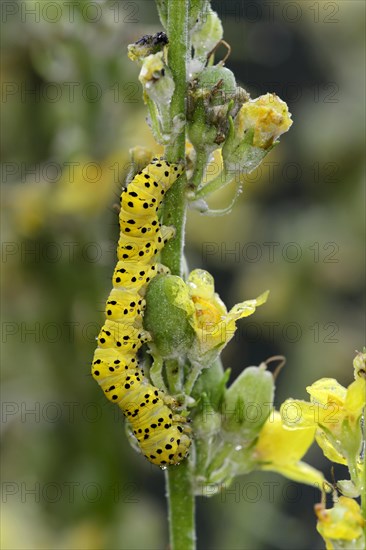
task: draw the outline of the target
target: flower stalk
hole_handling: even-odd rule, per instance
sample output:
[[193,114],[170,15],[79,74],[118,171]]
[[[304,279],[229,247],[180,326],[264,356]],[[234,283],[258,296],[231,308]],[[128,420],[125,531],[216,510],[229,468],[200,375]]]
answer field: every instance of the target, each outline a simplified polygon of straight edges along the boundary
[[[188,16],[189,4],[188,0],[171,0],[168,4],[168,13],[167,30],[168,38],[175,37],[169,41],[168,64],[172,74],[175,87],[171,102],[170,115],[172,123],[182,127],[180,131],[166,148],[166,157],[169,162],[179,163],[185,159],[185,134],[186,104],[185,100],[187,87],[186,70],[188,47]],[[174,275],[182,275],[183,263],[184,233],[187,207],[185,193],[186,177],[184,173],[177,181],[165,199],[162,219],[164,224],[174,226],[176,231],[174,239],[167,243],[162,252],[162,263],[168,267]]]
[[[165,154],[168,161],[175,163],[183,161],[185,157],[185,139],[186,131],[184,122],[186,118],[186,92],[187,88],[186,69],[188,50],[188,30],[189,0],[170,0],[168,3],[167,32],[170,43],[168,57],[168,64],[172,74],[175,87],[170,108],[170,117],[173,127],[180,124],[181,129],[172,141],[166,148]],[[189,461],[185,460],[178,466],[166,470],[166,481],[169,518],[170,546],[171,550],[194,550],[196,538],[195,531],[195,505],[193,489],[193,481]],[[184,235],[187,203],[185,194],[186,176],[182,175],[176,182],[165,200],[162,219],[164,224],[174,226],[176,231],[174,239],[167,243],[162,252],[162,263],[169,268],[173,275],[182,276],[184,267]],[[169,361],[169,373],[179,372],[179,359]]]

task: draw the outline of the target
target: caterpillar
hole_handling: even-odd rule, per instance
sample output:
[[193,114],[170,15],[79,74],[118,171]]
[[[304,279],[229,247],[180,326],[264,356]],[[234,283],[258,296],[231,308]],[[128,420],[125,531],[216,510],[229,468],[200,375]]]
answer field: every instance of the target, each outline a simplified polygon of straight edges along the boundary
[[128,420],[142,452],[147,459],[154,464],[161,466],[178,464],[187,454],[191,441],[185,419],[174,412],[175,401],[164,392],[151,384],[145,376],[138,359],[138,352],[142,345],[151,339],[149,333],[143,329],[143,315],[146,304],[144,297],[147,285],[159,272],[168,270],[156,262],[156,256],[168,240],[174,236],[174,228],[164,226],[159,222],[158,211],[165,194],[183,171],[183,166],[169,163],[163,159],[154,158],[150,164],[140,171],[122,192],[120,199],[121,206],[119,215],[120,235],[117,247],[117,263],[112,276],[113,288],[107,300],[105,310],[106,320],[97,338],[98,346],[94,354],[92,365],[92,375],[111,402],[117,403]]

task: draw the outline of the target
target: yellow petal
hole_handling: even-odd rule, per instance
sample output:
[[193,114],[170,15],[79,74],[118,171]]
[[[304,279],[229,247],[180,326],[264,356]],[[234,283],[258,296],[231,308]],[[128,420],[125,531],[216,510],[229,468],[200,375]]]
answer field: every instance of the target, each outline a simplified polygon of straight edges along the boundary
[[365,522],[361,513],[360,507],[356,501],[348,497],[341,496],[333,508],[327,510],[319,506],[315,507],[318,518],[317,529],[324,539],[329,539],[332,541],[356,541],[363,536],[363,529]]
[[265,470],[274,471],[294,481],[301,483],[312,485],[317,487],[320,491],[323,490],[325,480],[323,474],[319,471],[311,466],[301,461],[282,465],[274,464],[276,465],[264,465],[261,469]]
[[275,471],[294,481],[315,485],[321,490],[323,486],[324,478],[321,472],[301,461],[300,460],[307,451],[314,439],[315,427],[299,430],[292,430],[283,426],[280,413],[276,411],[267,421],[261,431],[257,442],[255,455],[260,464],[261,469],[266,470]]
[[311,401],[322,404],[326,404],[330,402],[338,403],[340,406],[344,403],[346,396],[346,391],[348,391],[333,378],[322,378],[306,388],[311,397]]
[[289,398],[281,405],[280,412],[283,423],[289,428],[298,429],[307,429],[311,427],[315,428],[317,425],[317,417],[316,412],[320,407],[302,400],[296,400]]
[[208,300],[213,298],[215,292],[214,283],[214,279],[210,273],[202,269],[194,269],[189,275],[187,282],[191,295],[206,299]]
[[348,387],[345,402],[345,406],[346,410],[356,415],[361,414],[362,410],[365,406],[366,392],[366,379],[360,377],[356,380]]
[[277,411],[270,416],[264,425],[260,433],[256,448],[257,456],[265,463],[274,463],[278,465],[293,463],[301,459],[308,449],[314,440],[316,426],[306,428],[299,430],[289,429],[283,425],[280,413]]
[[228,313],[225,305],[215,291],[213,278],[207,271],[200,269],[196,269],[191,272],[187,281],[187,285],[192,302],[194,303],[195,313],[191,320],[191,324],[197,334],[201,353],[207,353],[208,351],[223,348],[231,339],[234,335],[236,330],[236,322],[239,318],[251,315],[259,305],[265,303],[268,295],[268,291],[264,293],[256,299],[246,301],[237,305]]
[[235,119],[236,128],[238,133],[244,135],[248,129],[254,129],[253,146],[265,149],[271,146],[277,138],[288,130],[292,124],[291,115],[288,110],[287,104],[274,94],[269,93],[244,103]]
[[316,430],[315,438],[319,446],[323,451],[325,457],[331,461],[337,463],[347,465],[347,461],[333,446],[327,437],[325,433],[321,430]]
[[237,320],[241,318],[249,316],[255,312],[256,308],[266,302],[269,294],[268,290],[263,293],[256,299],[248,300],[241,303],[235,305],[229,312],[227,317],[231,320]]

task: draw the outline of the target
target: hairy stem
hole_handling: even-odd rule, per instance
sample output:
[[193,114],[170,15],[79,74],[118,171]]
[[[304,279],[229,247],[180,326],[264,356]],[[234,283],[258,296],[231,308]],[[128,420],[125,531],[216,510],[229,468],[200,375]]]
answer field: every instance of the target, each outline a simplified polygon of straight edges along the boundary
[[166,471],[166,478],[167,496],[169,507],[170,546],[171,550],[194,550],[196,539],[194,521],[195,504],[192,483],[192,475],[187,458],[182,464],[177,467],[172,467]]
[[202,184],[203,178],[207,165],[209,156],[204,149],[197,150],[197,155],[194,172],[191,183],[196,189]]
[[[171,109],[170,114],[173,134],[177,136],[166,148],[166,157],[169,162],[175,163],[185,161],[185,124],[177,134],[174,133],[174,126],[179,124],[186,119],[186,92],[187,88],[186,71],[186,63],[188,51],[188,24],[189,0],[168,0],[167,32],[169,40],[168,63],[174,79],[175,88],[171,103]],[[194,550],[196,538],[195,534],[194,511],[195,505],[192,476],[189,462],[186,458],[179,466],[171,467],[166,470],[166,481],[169,516],[170,546],[171,550]],[[168,267],[174,275],[182,276],[184,267],[184,235],[186,216],[186,177],[184,173],[175,183],[165,199],[163,213],[163,223],[167,225],[174,225],[176,232],[175,237],[167,243],[162,252],[162,263]],[[170,364],[170,374],[174,369],[174,365]],[[161,2],[157,1],[159,9]]]
[[[170,0],[168,4],[168,25],[167,29],[169,41],[168,63],[174,79],[175,88],[171,103],[171,118],[173,130],[175,125],[186,118],[186,92],[187,88],[186,75],[186,63],[188,48],[188,16],[189,0]],[[164,201],[163,216],[163,223],[167,225],[174,225],[176,232],[175,237],[167,243],[162,252],[162,263],[171,269],[172,274],[182,276],[183,266],[184,233],[186,216],[186,178],[184,173],[175,183]],[[169,162],[175,163],[184,161],[185,155],[185,124],[176,137],[166,148],[166,157]]]

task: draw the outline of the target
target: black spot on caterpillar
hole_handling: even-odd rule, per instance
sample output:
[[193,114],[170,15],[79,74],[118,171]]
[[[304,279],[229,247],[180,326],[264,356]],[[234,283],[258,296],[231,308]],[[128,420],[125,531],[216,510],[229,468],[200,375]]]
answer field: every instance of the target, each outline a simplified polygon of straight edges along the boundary
[[160,466],[178,464],[186,455],[191,443],[185,421],[182,417],[173,414],[172,407],[174,400],[155,387],[148,381],[139,365],[137,354],[140,347],[150,339],[150,335],[144,330],[142,322],[145,305],[144,296],[147,284],[160,271],[155,256],[163,247],[166,241],[174,236],[174,229],[160,225],[157,213],[165,194],[183,171],[183,166],[171,164],[162,159],[155,158],[148,166],[138,173],[121,195],[121,209],[119,214],[120,234],[117,249],[118,261],[112,277],[113,288],[107,300],[105,311],[106,320],[98,336],[98,346],[95,352],[92,365],[92,376],[98,383],[109,400],[118,404],[130,424],[142,452],[149,461]]

